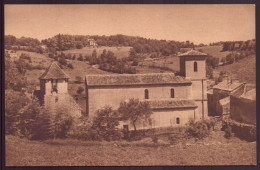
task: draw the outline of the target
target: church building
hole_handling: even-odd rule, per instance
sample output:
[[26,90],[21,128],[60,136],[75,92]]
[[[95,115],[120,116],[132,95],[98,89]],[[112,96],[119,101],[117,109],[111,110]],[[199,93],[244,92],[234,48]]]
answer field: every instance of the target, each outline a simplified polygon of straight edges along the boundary
[[[110,106],[116,109],[119,107],[121,101],[125,101],[131,98],[139,99],[141,101],[148,101],[153,111],[152,118],[152,125],[147,126],[142,124],[137,125],[137,128],[154,128],[174,126],[180,126],[184,125],[191,119],[199,120],[206,119],[208,115],[207,100],[206,66],[205,62],[207,54],[202,53],[194,50],[192,50],[179,55],[180,61],[180,75],[176,75],[173,73],[162,73],[140,74],[128,74],[96,75],[87,75],[85,78],[86,102],[86,113],[91,118],[95,117],[95,112],[105,106]],[[129,123],[130,129],[132,129],[131,125]]]

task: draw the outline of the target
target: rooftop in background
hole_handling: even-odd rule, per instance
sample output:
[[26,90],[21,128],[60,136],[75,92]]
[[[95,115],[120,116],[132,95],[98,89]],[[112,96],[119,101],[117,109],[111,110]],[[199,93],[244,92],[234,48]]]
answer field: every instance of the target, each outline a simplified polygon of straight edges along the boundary
[[222,82],[221,82],[218,84],[214,86],[213,85],[213,89],[217,89],[229,91],[231,92],[239,87],[245,83],[241,83],[237,81],[230,82],[228,81],[224,81]]
[[256,100],[256,89],[252,89],[248,91],[241,95],[240,97],[243,98],[251,100]]
[[192,49],[192,50],[186,52],[178,55],[179,56],[207,56],[207,54],[197,51]]
[[100,86],[119,85],[147,85],[166,84],[191,84],[191,81],[180,76],[175,76],[175,74],[173,73],[151,73],[149,74],[133,74],[107,75],[90,75],[86,76],[87,85],[90,86]]
[[163,99],[157,100],[150,99],[146,100],[141,100],[144,101],[150,102],[149,103],[152,109],[172,109],[176,108],[174,109],[181,108],[196,108],[197,106],[194,101],[194,100],[177,99]]
[[51,64],[46,70],[39,78],[40,79],[67,79],[71,78],[54,62],[51,63]]

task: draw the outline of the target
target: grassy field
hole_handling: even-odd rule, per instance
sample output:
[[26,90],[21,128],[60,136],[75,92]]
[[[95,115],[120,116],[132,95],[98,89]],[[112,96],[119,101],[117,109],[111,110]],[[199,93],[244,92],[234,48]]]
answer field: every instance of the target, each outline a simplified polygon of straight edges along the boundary
[[256,165],[256,142],[246,142],[234,137],[229,140],[223,137],[224,133],[221,131],[211,132],[213,133],[209,137],[201,141],[196,141],[193,139],[174,145],[170,145],[168,140],[160,136],[157,144],[152,142],[151,138],[145,138],[139,141],[131,142],[125,141],[107,142],[85,141],[73,140],[73,139],[38,141],[31,141],[12,136],[6,136],[6,165],[9,166],[120,166],[135,165],[140,166],[145,165],[170,165],[174,166],[179,165]]
[[230,52],[228,51],[222,52],[222,46],[206,46],[202,47],[196,47],[195,50],[202,50],[202,52],[206,53],[214,57],[216,57],[220,59],[221,61],[221,58],[226,57]]
[[129,53],[131,47],[108,47],[103,46],[101,47],[85,47],[82,49],[78,49],[68,50],[64,51],[65,54],[69,54],[69,53],[73,55],[75,54],[78,58],[79,54],[82,54],[83,56],[87,55],[90,55],[91,56],[94,49],[97,51],[97,55],[99,56],[103,51],[105,48],[108,51],[109,50],[113,52],[117,58],[121,59],[122,58],[128,57]]

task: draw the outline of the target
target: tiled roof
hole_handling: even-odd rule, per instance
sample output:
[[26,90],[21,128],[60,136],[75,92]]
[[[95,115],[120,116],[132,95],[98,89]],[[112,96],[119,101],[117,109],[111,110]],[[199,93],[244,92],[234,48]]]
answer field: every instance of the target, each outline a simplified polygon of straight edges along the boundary
[[97,86],[116,85],[141,85],[170,84],[191,84],[191,81],[180,76],[175,76],[175,74],[173,73],[151,73],[149,74],[127,74],[99,75],[90,75],[86,76],[87,84],[89,86]]
[[143,100],[141,101],[145,101],[149,102],[151,108],[154,109],[166,109],[183,108],[196,108],[197,106],[194,101],[195,100],[179,99],[162,99],[158,100],[150,99],[145,99],[147,100]]
[[230,101],[230,96],[228,96],[220,100],[219,101],[219,102],[222,106],[228,104]]
[[207,56],[207,54],[197,51],[192,49],[192,50],[186,52],[179,55],[177,56]]
[[224,81],[222,82],[221,82],[218,84],[214,86],[213,85],[213,89],[218,89],[223,90],[230,91],[230,92],[234,90],[240,86],[244,84],[245,83],[235,82],[237,81],[230,83],[232,82]]
[[252,90],[246,92],[239,97],[244,98],[251,100],[256,100],[256,89],[252,89]]
[[64,78],[68,79],[71,78],[54,62],[53,62],[39,78],[40,79],[66,79]]

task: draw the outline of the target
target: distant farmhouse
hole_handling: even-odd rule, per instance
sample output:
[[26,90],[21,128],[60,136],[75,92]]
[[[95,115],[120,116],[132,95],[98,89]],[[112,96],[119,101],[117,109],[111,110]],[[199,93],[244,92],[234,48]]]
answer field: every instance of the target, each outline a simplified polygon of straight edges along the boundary
[[17,61],[21,58],[20,57],[15,51],[6,51],[9,55],[10,56],[10,60],[13,61]]
[[88,39],[89,45],[94,47],[98,45],[97,44],[95,40],[93,39]]
[[68,82],[70,78],[54,61],[39,78],[40,80],[40,91],[38,95],[40,99],[42,105],[49,109],[52,113],[56,113],[57,110],[59,110],[63,109],[74,117],[80,117],[81,115],[82,110],[73,98],[68,93]]
[[[207,95],[206,66],[205,62],[207,54],[202,53],[194,50],[191,50],[180,55],[180,75],[176,75],[172,73],[135,74],[109,75],[87,75],[85,78],[86,100],[86,112],[89,117],[93,118],[97,110],[107,105],[117,109],[121,101],[125,101],[132,97],[140,100],[149,102],[154,113],[152,116],[152,125],[148,127],[142,124],[136,125],[140,128],[166,127],[171,126],[181,126],[186,124],[191,118],[198,120],[208,118]],[[131,125],[127,125],[123,124],[121,128],[124,126],[128,126],[132,129]]]

